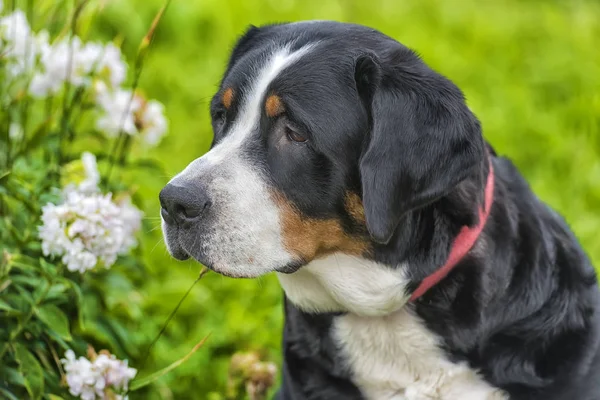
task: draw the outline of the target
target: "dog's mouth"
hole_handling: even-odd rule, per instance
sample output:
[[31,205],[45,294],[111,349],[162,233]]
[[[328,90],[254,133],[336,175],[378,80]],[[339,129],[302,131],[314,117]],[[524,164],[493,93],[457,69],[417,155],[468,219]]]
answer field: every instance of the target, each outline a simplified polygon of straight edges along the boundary
[[179,240],[179,233],[177,227],[175,229],[163,226],[164,234],[164,239],[167,246],[168,251],[172,257],[179,261],[186,261],[191,257],[189,253],[184,249]]
[[[232,278],[243,278],[248,279],[257,277],[257,275],[249,271],[246,273],[243,267],[243,262],[236,263],[228,262],[226,255],[208,255],[206,251],[207,246],[202,244],[201,238],[197,237],[193,242],[187,243],[185,239],[185,235],[176,227],[166,227],[164,235],[168,250],[171,256],[178,261],[185,261],[192,259],[204,266],[210,270],[224,276]],[[299,259],[276,268],[269,271],[285,274],[292,274],[296,272],[305,264],[304,260]],[[253,260],[248,260],[249,264]]]
[[276,269],[275,272],[286,274],[292,274],[296,272],[306,264],[307,263],[302,260],[298,260],[287,264],[284,266]]

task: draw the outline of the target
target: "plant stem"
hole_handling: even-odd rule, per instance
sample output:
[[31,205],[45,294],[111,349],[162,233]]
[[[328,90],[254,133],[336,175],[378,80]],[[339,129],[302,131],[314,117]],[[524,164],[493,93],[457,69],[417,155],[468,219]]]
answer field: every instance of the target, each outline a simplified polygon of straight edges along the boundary
[[104,180],[105,185],[108,186],[113,168],[116,160],[123,160],[126,156],[120,153],[125,151],[124,137],[125,133],[123,129],[125,121],[129,113],[131,105],[135,97],[135,90],[137,89],[143,68],[145,57],[153,41],[156,29],[159,23],[171,2],[171,0],[167,0],[163,6],[156,15],[149,30],[142,40],[137,55],[135,65],[135,70],[131,92],[131,97],[127,108],[122,117],[119,134],[111,151],[109,158],[109,163]]
[[168,325],[178,310],[193,288],[197,283],[204,275],[210,271],[207,267],[203,267],[199,274],[197,278],[192,284],[178,303],[165,322],[159,333],[148,347],[140,368],[144,367],[150,354],[151,350],[155,344],[160,338],[165,331]]
[[21,333],[35,312],[36,307],[37,307],[42,303],[46,296],[51,286],[51,282],[49,281],[47,286],[37,300],[23,320],[17,327],[17,329],[10,334],[8,342],[4,344],[0,351],[0,361],[2,360],[5,354],[8,349],[10,343],[16,339]]
[[67,66],[67,75],[65,80],[64,89],[62,110],[61,123],[60,121],[59,143],[57,148],[58,164],[62,166],[63,158],[62,148],[63,136],[68,133],[69,117],[69,113],[72,111],[68,101],[71,87],[70,78],[73,71],[73,37],[75,36],[77,29],[77,25],[78,19],[89,0],[84,0],[79,3],[75,0],[74,1],[74,8],[73,15],[70,22],[69,43],[69,50]]

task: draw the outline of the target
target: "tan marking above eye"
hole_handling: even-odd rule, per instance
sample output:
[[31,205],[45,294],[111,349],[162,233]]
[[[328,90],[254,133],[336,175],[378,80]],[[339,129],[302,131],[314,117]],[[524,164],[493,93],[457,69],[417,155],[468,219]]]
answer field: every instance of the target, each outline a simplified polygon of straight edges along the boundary
[[223,104],[226,109],[230,108],[232,104],[234,95],[234,92],[232,88],[228,88],[223,92],[222,99]]
[[351,235],[345,232],[340,220],[334,219],[317,219],[308,217],[304,215],[280,193],[274,192],[272,195],[280,211],[284,247],[291,253],[301,258],[305,262],[337,252],[358,256],[365,255],[370,249],[370,244],[365,238]]
[[272,94],[266,99],[265,106],[265,111],[267,116],[271,118],[281,115],[285,110],[283,103],[280,97],[276,95]]

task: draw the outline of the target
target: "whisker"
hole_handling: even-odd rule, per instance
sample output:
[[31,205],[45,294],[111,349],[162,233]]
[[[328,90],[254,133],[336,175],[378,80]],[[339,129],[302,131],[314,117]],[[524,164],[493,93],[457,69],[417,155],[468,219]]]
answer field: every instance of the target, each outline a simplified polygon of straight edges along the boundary
[[150,253],[151,254],[153,253],[158,245],[159,244],[163,241],[163,240],[162,236],[153,247]]
[[150,233],[156,231],[156,230],[161,228],[161,227],[160,223],[158,226],[156,226],[145,233]]

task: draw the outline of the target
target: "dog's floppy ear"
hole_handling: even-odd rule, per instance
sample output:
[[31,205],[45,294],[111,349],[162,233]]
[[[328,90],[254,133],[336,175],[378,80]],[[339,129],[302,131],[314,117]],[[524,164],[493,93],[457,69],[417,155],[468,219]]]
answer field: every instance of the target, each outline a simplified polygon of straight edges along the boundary
[[461,91],[448,80],[430,69],[413,53],[407,49],[390,53],[382,60],[370,53],[359,56],[355,64],[355,76],[356,88],[369,116],[370,128],[364,143],[359,164],[362,187],[362,196],[368,230],[374,241],[384,244],[390,241],[402,217],[411,211],[428,205],[447,194],[460,182],[465,179],[484,158],[484,144],[479,123],[466,105]]

